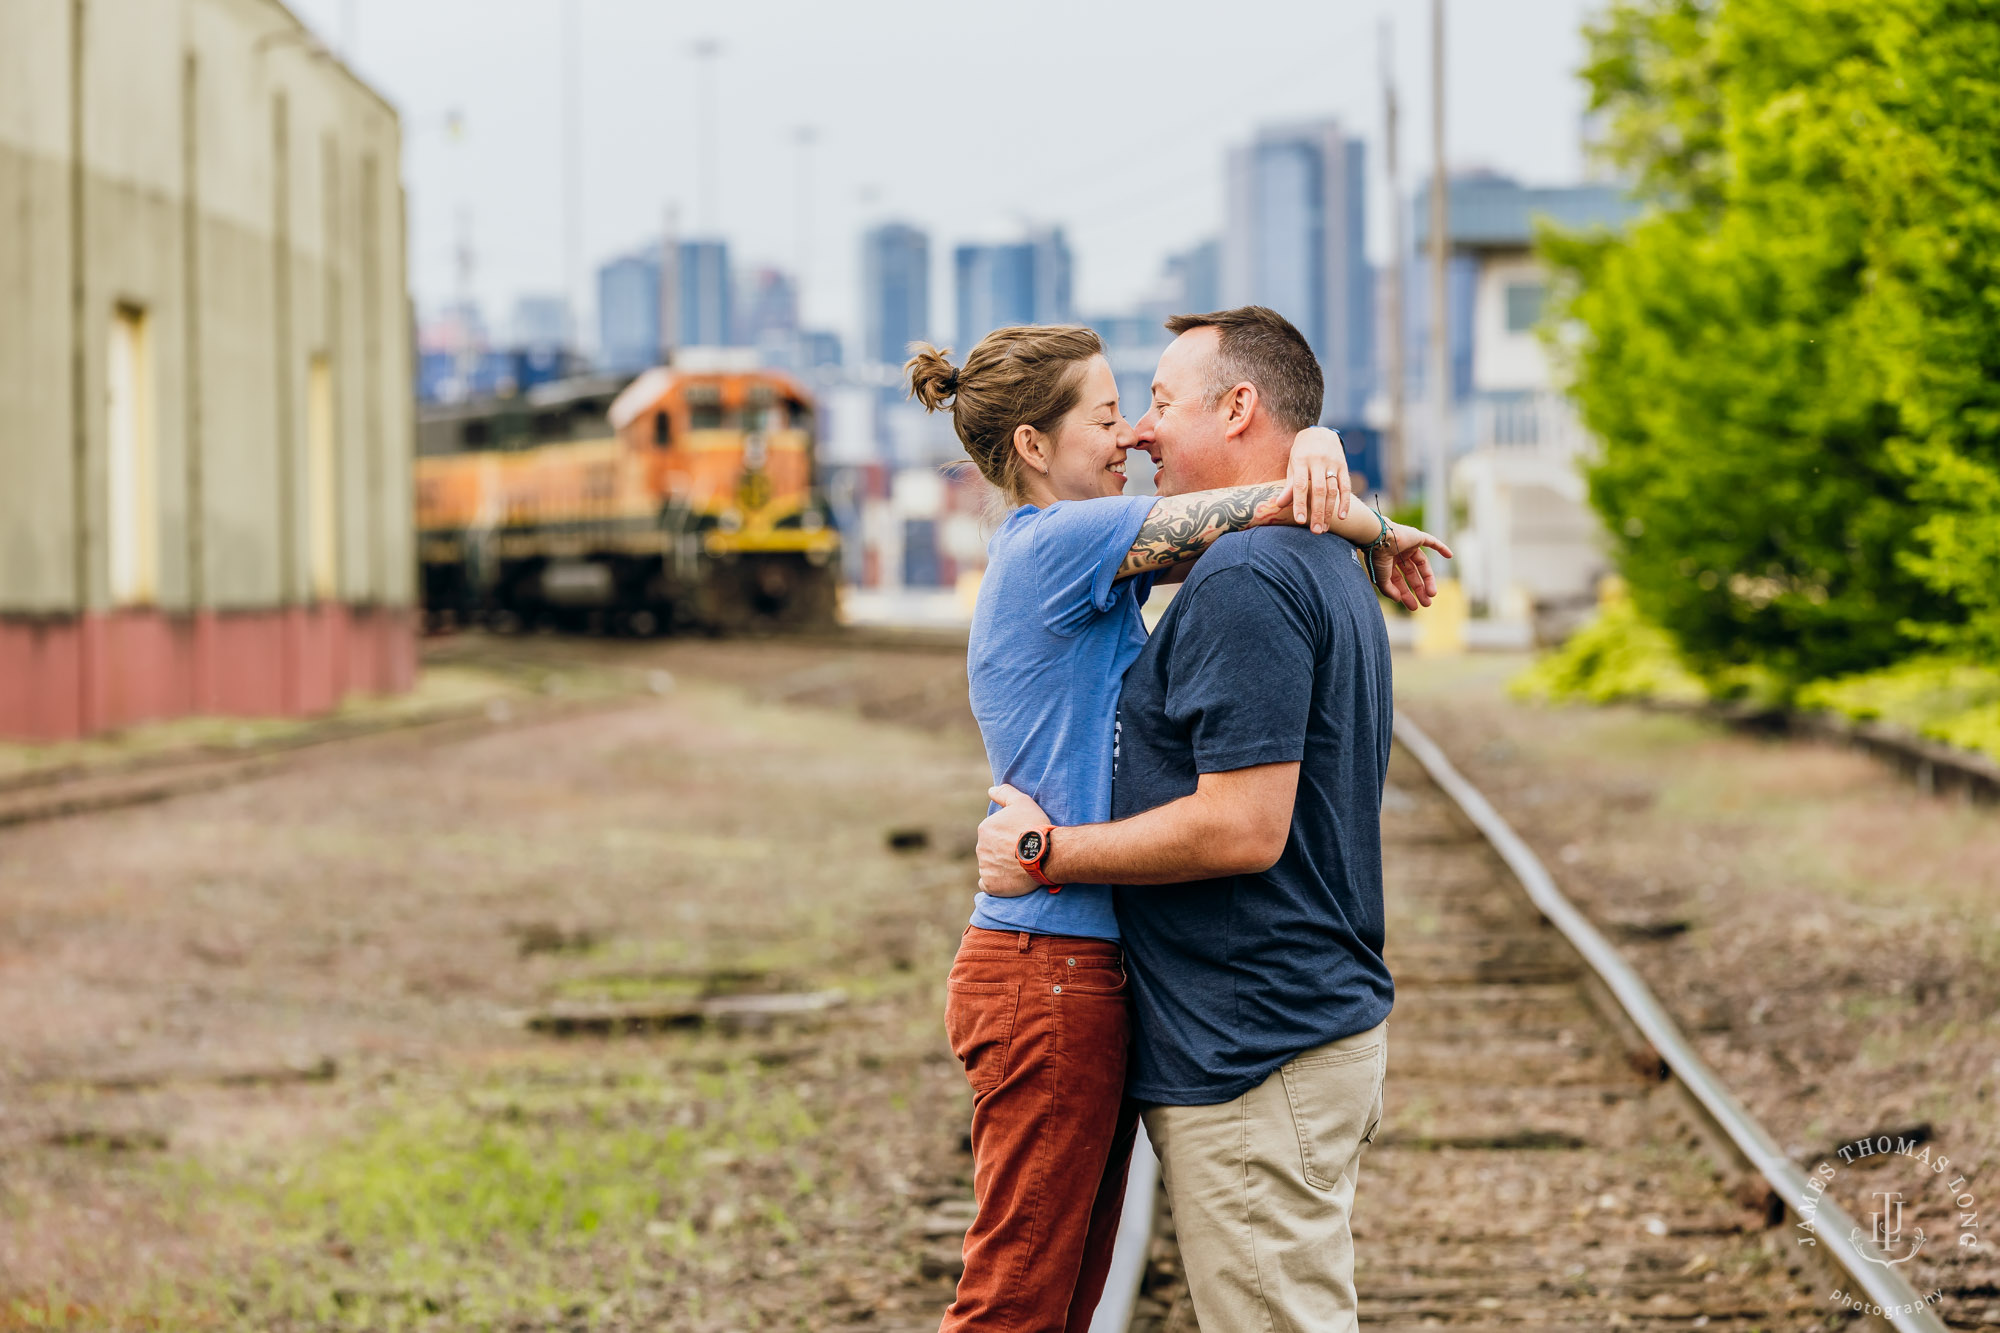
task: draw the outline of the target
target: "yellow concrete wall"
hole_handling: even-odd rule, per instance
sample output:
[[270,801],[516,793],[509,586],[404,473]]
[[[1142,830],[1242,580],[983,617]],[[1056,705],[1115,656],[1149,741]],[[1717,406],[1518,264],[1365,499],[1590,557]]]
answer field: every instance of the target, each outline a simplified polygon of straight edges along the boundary
[[36,0],[0,6],[0,215],[11,220],[0,232],[0,613],[64,612],[107,605],[105,364],[110,324],[121,304],[146,310],[156,417],[159,605],[255,608],[310,601],[311,475],[306,459],[307,365],[322,355],[332,371],[339,601],[407,605],[414,595],[410,486],[413,420],[398,121],[393,110],[325,53],[276,0]]
[[67,6],[37,3],[0,7],[0,219],[0,392],[0,606],[27,611],[62,611],[75,606],[73,551],[71,542],[70,255],[65,159],[69,137]]

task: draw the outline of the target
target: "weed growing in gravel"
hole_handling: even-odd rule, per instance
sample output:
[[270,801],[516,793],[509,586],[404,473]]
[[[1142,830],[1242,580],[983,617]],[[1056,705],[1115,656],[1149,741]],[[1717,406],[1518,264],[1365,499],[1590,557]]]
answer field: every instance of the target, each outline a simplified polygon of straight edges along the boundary
[[674,1271],[731,1264],[724,1236],[742,1224],[785,1242],[797,1238],[785,1197],[819,1189],[818,1154],[809,1150],[823,1130],[797,1094],[743,1063],[669,1079],[656,1074],[542,1067],[504,1071],[441,1096],[405,1092],[367,1116],[364,1130],[258,1180],[243,1176],[225,1193],[248,1234],[266,1237],[223,1290],[184,1293],[191,1308],[230,1308],[250,1326],[485,1328],[528,1314],[596,1327],[656,1303]]

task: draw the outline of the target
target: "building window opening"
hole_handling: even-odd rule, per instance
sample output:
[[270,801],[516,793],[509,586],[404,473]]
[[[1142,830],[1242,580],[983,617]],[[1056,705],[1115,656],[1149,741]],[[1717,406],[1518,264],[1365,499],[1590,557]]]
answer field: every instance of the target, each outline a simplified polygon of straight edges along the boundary
[[334,394],[329,357],[316,353],[308,362],[306,409],[306,423],[309,536],[308,564],[310,593],[317,602],[335,601],[338,593],[338,505]]
[[157,441],[155,432],[151,351],[145,311],[123,305],[114,312],[108,345],[107,388],[108,575],[112,601],[123,605],[155,602],[158,591]]
[[1506,329],[1509,333],[1530,332],[1541,320],[1544,308],[1546,289],[1541,282],[1509,283],[1505,289],[1505,307]]

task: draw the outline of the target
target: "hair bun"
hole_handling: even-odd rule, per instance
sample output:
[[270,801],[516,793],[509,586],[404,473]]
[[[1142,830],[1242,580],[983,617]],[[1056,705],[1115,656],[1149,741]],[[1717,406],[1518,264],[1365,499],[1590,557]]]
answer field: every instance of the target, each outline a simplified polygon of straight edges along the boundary
[[909,385],[909,396],[917,400],[928,411],[940,411],[959,389],[960,371],[948,361],[949,349],[940,349],[928,344],[912,343],[913,354],[903,368]]

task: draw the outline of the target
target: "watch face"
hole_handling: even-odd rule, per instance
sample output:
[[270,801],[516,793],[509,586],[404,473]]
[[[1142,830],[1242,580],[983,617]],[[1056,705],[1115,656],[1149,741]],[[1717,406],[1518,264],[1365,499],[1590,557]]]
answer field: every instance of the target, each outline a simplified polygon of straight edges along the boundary
[[1024,861],[1034,861],[1039,859],[1043,848],[1043,835],[1038,831],[1029,831],[1021,836],[1017,849],[1018,858]]

